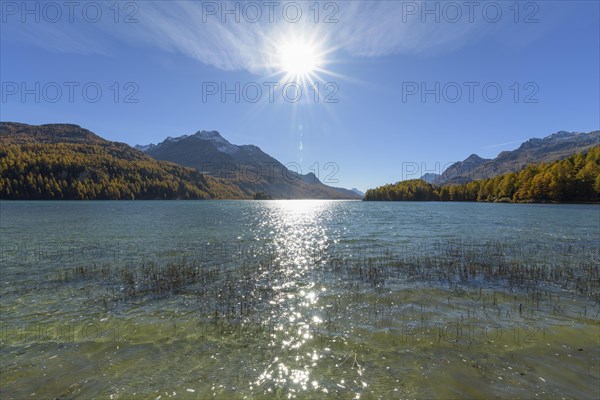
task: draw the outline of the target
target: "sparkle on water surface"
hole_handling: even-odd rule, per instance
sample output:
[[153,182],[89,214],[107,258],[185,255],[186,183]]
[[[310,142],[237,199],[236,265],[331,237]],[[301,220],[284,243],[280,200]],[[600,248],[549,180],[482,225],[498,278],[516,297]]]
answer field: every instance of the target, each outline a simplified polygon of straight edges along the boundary
[[[413,252],[433,251],[436,241],[451,240],[478,243],[497,241],[529,249],[506,257],[582,261],[576,246],[584,245],[597,255],[598,208],[594,206],[536,206],[469,204],[373,204],[327,201],[268,201],[260,202],[174,202],[0,203],[2,262],[1,315],[2,329],[2,398],[109,397],[114,399],[143,398],[251,398],[342,397],[346,398],[467,397],[597,397],[599,351],[598,303],[561,291],[532,305],[526,293],[488,284],[449,288],[445,282],[420,284],[389,279],[384,286],[361,283],[345,272],[350,260],[365,260],[365,265],[380,263],[389,249]],[[184,289],[171,296],[122,298],[123,285],[111,286],[99,277],[57,281],[56,274],[84,265],[137,265],[150,260],[163,261],[201,258],[203,268],[214,266],[232,275]],[[326,254],[345,253],[340,269],[328,265]],[[250,274],[235,272],[254,263]],[[217,283],[220,291],[204,291]],[[563,255],[559,249],[574,246]]]

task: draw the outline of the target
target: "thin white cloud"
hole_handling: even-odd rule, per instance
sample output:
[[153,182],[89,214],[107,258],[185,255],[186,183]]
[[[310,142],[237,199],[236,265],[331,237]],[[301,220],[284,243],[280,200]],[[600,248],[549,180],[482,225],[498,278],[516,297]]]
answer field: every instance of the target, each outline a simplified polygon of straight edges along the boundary
[[2,24],[2,41],[6,41],[17,43],[26,43],[35,45],[49,51],[63,53],[81,54],[85,55],[98,54],[106,55],[110,53],[110,40],[102,35],[92,35],[87,24],[79,23],[62,24],[48,23],[22,23],[18,21],[11,22]]
[[[254,73],[264,72],[271,63],[266,61],[273,52],[273,41],[287,34],[327,37],[328,45],[354,56],[375,57],[401,53],[420,52],[450,46],[460,46],[468,37],[468,33],[476,29],[476,24],[454,23],[422,23],[419,16],[412,16],[403,22],[403,9],[400,2],[380,2],[351,1],[338,3],[340,9],[332,16],[339,22],[326,24],[321,21],[334,9],[321,10],[320,23],[315,23],[313,11],[308,8],[313,2],[300,2],[303,15],[299,22],[288,22],[275,10],[275,23],[270,23],[267,16],[267,9],[263,10],[263,16],[258,23],[250,23],[241,18],[238,24],[230,14],[223,23],[214,15],[203,15],[202,4],[193,2],[148,2],[140,9],[144,27],[140,32],[139,39],[155,43],[166,49],[178,51],[209,65],[225,70],[237,70],[244,69]],[[234,8],[236,2],[216,2],[221,7]]]
[[[180,53],[221,70],[245,70],[257,74],[272,72],[274,41],[288,34],[302,34],[327,40],[327,45],[349,55],[363,57],[377,57],[395,54],[446,51],[458,48],[480,36],[482,25],[479,17],[474,23],[469,23],[464,15],[459,23],[434,22],[430,16],[427,22],[423,23],[420,15],[407,15],[405,5],[409,3],[424,8],[421,2],[353,1],[334,2],[340,7],[334,17],[340,22],[326,24],[321,21],[333,8],[323,9],[327,2],[321,2],[320,23],[315,23],[313,19],[312,2],[299,2],[304,15],[298,23],[286,22],[282,17],[283,2],[276,8],[274,24],[268,20],[268,10],[263,6],[263,16],[258,23],[250,23],[241,18],[239,24],[234,21],[234,16],[228,15],[228,21],[223,23],[214,15],[203,15],[203,2],[148,1],[135,3],[140,8],[134,17],[140,22],[134,24],[114,23],[108,9],[103,19],[98,24],[44,23],[19,24],[11,21],[3,27],[9,37],[35,44],[51,50],[86,54],[95,53],[105,54],[113,41],[132,46],[155,46],[165,50]],[[237,1],[219,1],[210,3],[230,9],[246,3]],[[263,5],[262,0],[255,3]]]
[[502,147],[513,144],[522,143],[526,141],[526,139],[522,140],[516,141],[514,141],[497,144],[489,145],[480,147],[483,149],[488,149],[493,148]]
[[140,20],[143,21],[138,37],[142,41],[159,45],[163,49],[180,52],[207,64],[223,70],[238,70],[245,69],[256,73],[260,68],[262,57],[261,50],[264,46],[264,32],[257,25],[240,22],[222,23],[214,19],[203,22],[202,8],[200,4],[191,2],[170,3],[160,2],[150,2],[141,8]]
[[336,40],[340,43],[342,48],[351,54],[368,57],[375,57],[401,53],[412,53],[425,51],[457,41],[465,40],[469,32],[475,29],[476,24],[436,22],[430,17],[429,22],[422,22],[420,15],[409,15],[405,6],[410,3],[422,8],[421,3],[407,2],[350,2],[344,3],[340,10],[340,21],[334,32]]

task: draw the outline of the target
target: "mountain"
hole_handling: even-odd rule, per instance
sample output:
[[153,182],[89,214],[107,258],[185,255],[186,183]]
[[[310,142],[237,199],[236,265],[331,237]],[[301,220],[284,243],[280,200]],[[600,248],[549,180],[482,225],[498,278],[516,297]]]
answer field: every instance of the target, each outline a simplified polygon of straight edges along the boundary
[[356,188],[352,188],[351,191],[362,197],[364,197],[365,193]]
[[434,185],[421,180],[406,180],[368,190],[363,200],[370,201],[469,201],[492,202],[510,202],[519,203],[523,202],[584,203],[598,203],[600,195],[600,145],[591,148],[585,152],[574,154],[564,159],[548,163],[536,163],[530,164],[518,172],[511,172],[493,177],[461,184]]
[[476,171],[482,166],[492,160],[482,158],[475,154],[472,154],[463,161],[455,163],[448,167],[434,183],[438,184],[453,183],[464,183],[475,179],[474,177],[474,171]]
[[7,122],[0,122],[0,136],[1,144],[6,145],[52,144],[63,143],[89,145],[105,145],[111,143],[88,130],[84,129],[77,125],[71,124],[60,124],[30,125],[21,123]]
[[195,168],[205,174],[224,179],[235,184],[248,196],[261,192],[276,199],[292,199],[307,198],[330,199],[359,199],[363,197],[350,190],[328,186],[324,184],[312,173],[302,175],[288,168],[255,145],[234,145],[221,136],[218,131],[199,131],[193,134],[176,137],[168,137],[161,143],[135,147],[158,160],[165,160],[186,166]]
[[430,184],[433,184],[437,182],[441,175],[440,174],[432,173],[427,173],[422,176],[419,179],[424,181]]
[[515,150],[501,152],[495,159],[485,159],[473,154],[463,161],[453,164],[442,173],[440,177],[431,182],[440,185],[451,183],[466,183],[472,181],[496,176],[511,172],[517,172],[523,169],[526,165],[534,163],[545,163],[564,159],[576,153],[584,152],[600,143],[600,131],[582,133],[561,131],[542,138],[533,138],[523,143]]
[[195,169],[183,167],[167,161],[158,161],[126,144],[106,140],[90,131],[71,124],[30,125],[10,122],[0,122],[0,198],[5,199],[180,199],[247,198],[246,194],[229,182],[201,174]]
[[145,152],[151,149],[155,146],[154,144],[150,144],[148,145],[138,145],[132,146],[136,149],[140,151]]

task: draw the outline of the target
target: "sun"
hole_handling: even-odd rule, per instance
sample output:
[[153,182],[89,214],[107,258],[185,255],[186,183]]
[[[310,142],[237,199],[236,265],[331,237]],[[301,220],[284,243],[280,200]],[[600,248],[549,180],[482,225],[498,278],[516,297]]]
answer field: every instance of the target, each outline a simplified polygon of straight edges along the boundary
[[279,68],[290,77],[303,78],[309,77],[317,71],[322,63],[320,51],[316,45],[312,43],[300,40],[289,40],[278,44],[277,54],[279,61]]

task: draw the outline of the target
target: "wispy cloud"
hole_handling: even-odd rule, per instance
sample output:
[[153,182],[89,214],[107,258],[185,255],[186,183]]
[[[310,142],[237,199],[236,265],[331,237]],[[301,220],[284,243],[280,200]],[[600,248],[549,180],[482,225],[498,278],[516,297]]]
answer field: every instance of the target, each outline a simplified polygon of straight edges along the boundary
[[[477,24],[459,23],[422,23],[418,16],[403,19],[404,9],[396,2],[379,2],[351,1],[337,3],[340,9],[332,16],[338,21],[334,23],[323,23],[323,18],[335,9],[321,10],[320,23],[314,23],[314,13],[308,8],[312,3],[302,3],[303,17],[297,22],[286,21],[276,10],[274,23],[269,22],[264,9],[263,16],[257,23],[247,23],[242,17],[237,24],[230,15],[225,23],[220,21],[217,16],[203,15],[202,3],[186,2],[170,3],[155,2],[145,3],[140,18],[146,22],[140,32],[139,39],[158,44],[163,48],[178,51],[216,68],[227,70],[243,69],[259,74],[269,67],[277,38],[290,34],[326,37],[328,46],[355,56],[376,57],[401,53],[413,53],[462,46],[469,38],[469,33],[477,29]],[[234,2],[218,2],[219,6],[234,9]]]
[[513,144],[518,144],[523,143],[526,139],[522,140],[508,142],[484,146],[480,147],[483,149],[486,149],[502,147]]
[[98,26],[90,26],[86,23],[67,23],[63,24],[53,23],[23,23],[19,21],[12,21],[2,24],[2,41],[8,41],[12,43],[25,43],[34,45],[53,52],[79,54],[87,55],[94,54],[109,54],[112,40],[104,35],[96,33]]
[[239,70],[243,69],[253,72],[258,72],[264,63],[265,42],[271,30],[260,25],[233,21],[222,23],[215,18],[203,20],[202,4],[191,2],[150,2],[141,9],[140,20],[144,21],[139,30],[137,38],[149,44],[156,44],[164,49],[179,52],[207,64],[223,70]]
[[[253,73],[270,72],[276,39],[289,34],[315,36],[327,41],[328,46],[349,55],[363,57],[378,57],[387,55],[439,51],[452,51],[479,37],[475,33],[481,28],[480,24],[463,21],[456,23],[428,21],[423,23],[419,15],[408,15],[403,2],[344,1],[335,3],[340,8],[334,16],[339,22],[326,24],[321,20],[334,9],[321,10],[319,23],[315,23],[313,11],[309,8],[313,2],[300,2],[304,16],[299,22],[291,23],[282,18],[283,1],[276,10],[274,23],[269,21],[267,8],[262,10],[263,14],[258,22],[250,23],[241,18],[238,24],[233,15],[227,15],[228,20],[223,24],[216,15],[203,15],[203,2],[148,1],[135,3],[140,7],[135,17],[139,22],[135,24],[115,23],[109,16],[96,24],[72,24],[68,23],[38,24],[5,24],[5,29],[18,39],[57,51],[81,53],[105,53],[111,42],[115,41],[134,46],[156,46],[164,50],[177,52],[219,69],[226,70],[246,70]],[[222,2],[211,2],[230,10],[245,3],[236,1]]]
[[335,41],[340,44],[343,49],[354,55],[369,57],[375,57],[401,53],[412,53],[421,52],[450,45],[459,46],[466,42],[469,33],[477,28],[475,24],[436,22],[432,20],[424,23],[419,15],[409,15],[403,2],[349,2],[343,4],[340,10],[340,21],[333,31]]

